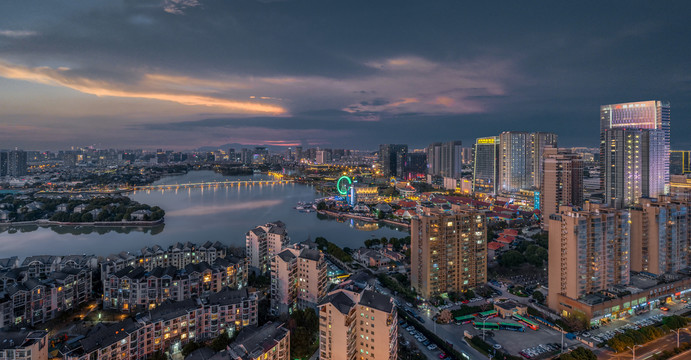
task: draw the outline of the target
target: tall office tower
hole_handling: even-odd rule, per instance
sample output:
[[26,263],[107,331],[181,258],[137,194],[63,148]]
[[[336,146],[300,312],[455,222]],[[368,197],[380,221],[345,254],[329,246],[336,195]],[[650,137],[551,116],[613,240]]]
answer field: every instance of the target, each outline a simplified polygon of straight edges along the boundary
[[463,150],[462,143],[459,139],[458,141],[453,141],[441,143],[439,142],[431,144],[427,147],[428,161],[428,174],[445,177],[456,178],[460,178],[462,174],[463,156]]
[[604,145],[601,160],[601,176],[604,181],[604,194],[606,204],[616,208],[623,208],[637,203],[641,197],[655,197],[665,194],[665,180],[666,166],[664,158],[668,161],[668,156],[665,152],[663,132],[656,130],[616,128],[618,129],[605,129],[602,134]]
[[455,213],[434,213],[424,214],[414,217],[411,221],[411,286],[422,296],[427,299],[444,293],[464,291],[483,284],[487,281],[487,240],[486,218],[484,213],[470,210],[466,211],[462,210]]
[[540,189],[542,182],[542,174],[544,156],[543,156],[545,148],[557,148],[557,143],[558,135],[551,133],[537,132],[535,133],[531,133],[530,142],[531,152],[530,157],[533,167],[531,176],[533,180],[533,187]]
[[[626,178],[621,177],[621,169],[617,169],[617,164],[611,161],[612,153],[611,134],[608,139],[608,130],[619,129],[644,129],[654,133],[649,135],[655,139],[650,146],[655,150],[646,156],[653,156],[646,168],[642,170],[640,187],[649,189],[643,196],[656,197],[660,194],[665,194],[669,192],[669,176],[670,130],[670,103],[660,101],[642,101],[638,102],[604,105],[600,107],[600,154],[601,188],[605,190],[606,200],[609,204],[616,202],[612,199],[618,195],[616,189],[630,186],[622,183]],[[621,147],[621,151],[625,151],[626,147]],[[632,203],[636,201],[631,199],[627,199]],[[635,173],[625,174],[635,176]]]
[[404,174],[403,178],[407,180],[413,179],[420,175],[424,175],[426,173],[427,165],[427,157],[426,153],[422,152],[411,152],[406,155],[404,163]]
[[401,144],[381,144],[380,149],[379,158],[383,174],[386,176],[390,176],[403,177],[403,164],[405,155],[408,153],[408,146]]
[[270,270],[270,263],[273,256],[281,251],[289,242],[289,238],[287,233],[285,224],[280,221],[260,225],[246,233],[246,254],[248,266],[258,268],[262,274]]
[[548,220],[550,215],[555,214],[559,211],[560,206],[580,206],[583,202],[583,177],[584,165],[580,154],[574,153],[566,149],[558,149],[550,147],[545,147],[543,152],[544,156],[542,174],[542,183],[540,187],[540,202],[539,207],[541,212],[543,229],[547,230],[549,224]]
[[687,150],[677,150],[675,151],[670,151],[670,175],[681,175],[691,173],[691,151]]
[[500,169],[499,173],[500,181],[500,190],[510,192],[533,187],[538,188],[541,182],[541,177],[540,172],[542,164],[542,152],[545,146],[557,147],[557,135],[550,133],[545,133],[539,132],[535,133],[519,132],[504,132],[500,134],[500,153],[499,157]]
[[396,360],[398,347],[397,318],[397,313],[393,298],[370,290],[359,292],[342,289],[338,289],[328,294],[319,304],[320,348],[320,360],[352,360],[357,359]]
[[500,141],[499,137],[477,138],[474,146],[473,177],[473,191],[482,193],[495,194],[498,192],[499,177],[499,149]]
[[296,146],[295,149],[295,161],[298,162],[303,158],[303,150],[302,146]]
[[8,174],[8,166],[9,168],[8,159],[8,153],[4,151],[0,151],[0,177],[9,175]]
[[27,152],[20,150],[13,150],[8,153],[8,176],[19,177],[23,176],[27,174]]
[[630,283],[630,233],[628,212],[611,208],[601,207],[596,204],[586,203],[582,210],[566,206],[561,207],[558,214],[554,214],[549,217],[548,284],[548,306],[558,312],[559,294],[576,300],[587,294],[607,289],[614,285]]
[[271,308],[273,313],[277,315],[297,309],[316,308],[319,301],[325,296],[327,284],[326,262],[324,255],[320,250],[308,248],[300,244],[293,247],[286,248],[272,258],[271,273]]
[[631,271],[645,271],[655,274],[674,273],[684,268],[691,266],[691,217],[688,200],[673,200],[667,196],[661,196],[657,199],[651,199],[647,198],[641,199],[639,204],[631,209]]

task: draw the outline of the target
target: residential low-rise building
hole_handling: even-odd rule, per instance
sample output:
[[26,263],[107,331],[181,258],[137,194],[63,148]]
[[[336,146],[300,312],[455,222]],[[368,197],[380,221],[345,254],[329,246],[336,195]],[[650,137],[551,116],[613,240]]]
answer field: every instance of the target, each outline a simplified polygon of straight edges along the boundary
[[76,309],[79,305],[87,302],[92,297],[92,271],[88,269],[79,269],[68,267],[53,273],[47,279],[39,279],[20,275],[18,281],[5,287],[0,294],[0,327],[15,325],[29,325],[33,326],[55,318],[60,313]]
[[243,360],[253,360],[257,359],[268,360],[290,360],[290,332],[283,324],[270,322],[260,327],[253,326],[242,329],[233,343],[229,347],[228,351],[221,355],[218,359]]
[[137,267],[143,267],[149,271],[157,267],[167,267],[171,266],[180,269],[190,264],[195,264],[203,262],[212,263],[219,258],[225,258],[228,256],[227,247],[219,242],[212,243],[208,241],[201,245],[188,242],[183,244],[178,242],[166,248],[156,245],[149,247],[142,248],[138,253],[132,254],[125,252],[110,255],[101,262],[101,267],[102,281],[107,275],[123,269],[128,266]]
[[48,342],[47,340],[48,332],[41,330],[32,331],[24,330],[19,331],[0,331],[0,360],[48,360]]
[[244,263],[244,259],[234,258],[219,258],[211,264],[204,262],[193,264],[189,264],[180,269],[173,266],[163,267],[158,267],[148,270],[144,267],[136,267],[128,266],[117,272],[107,275],[103,284],[104,288],[103,305],[104,309],[114,309],[125,312],[135,312],[148,309],[152,309],[167,300],[181,301],[195,296],[204,297],[227,288],[236,289],[247,286]]
[[68,346],[63,350],[65,360],[96,360],[145,359],[157,351],[175,353],[180,352],[183,346],[190,341],[202,341],[211,339],[223,333],[227,333],[231,336],[245,327],[257,324],[257,304],[258,298],[256,293],[249,293],[247,289],[235,290],[226,289],[219,293],[213,294],[206,298],[195,298],[176,302],[167,300],[157,308],[140,313],[119,323],[95,327],[82,339]]

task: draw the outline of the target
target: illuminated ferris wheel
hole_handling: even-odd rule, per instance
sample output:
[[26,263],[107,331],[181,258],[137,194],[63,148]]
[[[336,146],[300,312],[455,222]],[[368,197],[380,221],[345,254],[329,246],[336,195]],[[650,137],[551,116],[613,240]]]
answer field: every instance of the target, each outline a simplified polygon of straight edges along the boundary
[[347,176],[343,176],[338,179],[336,186],[338,192],[342,195],[347,195],[349,190],[352,185],[352,180]]

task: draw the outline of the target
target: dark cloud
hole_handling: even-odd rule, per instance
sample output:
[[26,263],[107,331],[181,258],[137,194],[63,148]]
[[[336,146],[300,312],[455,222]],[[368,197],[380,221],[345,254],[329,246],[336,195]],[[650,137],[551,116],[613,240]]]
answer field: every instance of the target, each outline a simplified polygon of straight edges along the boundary
[[[599,104],[652,99],[672,101],[673,146],[689,147],[691,100],[691,27],[687,26],[691,3],[680,1],[657,3],[645,1],[584,2],[498,3],[447,1],[357,1],[148,0],[102,1],[80,0],[47,2],[28,0],[0,4],[0,60],[34,72],[41,66],[70,68],[60,73],[64,83],[85,85],[91,79],[102,87],[136,93],[138,88],[166,93],[146,99],[165,101],[171,94],[267,104],[286,109],[286,116],[264,117],[212,113],[201,116],[199,109],[168,118],[169,113],[118,122],[116,114],[108,136],[98,135],[104,142],[135,141],[135,129],[146,129],[151,137],[169,143],[172,133],[180,148],[204,145],[205,139],[192,131],[220,130],[220,134],[204,133],[209,143],[219,142],[224,135],[252,142],[251,130],[268,132],[274,142],[282,133],[295,139],[332,142],[341,146],[371,148],[381,142],[406,142],[418,147],[432,141],[457,138],[469,143],[475,137],[494,134],[503,130],[532,130],[555,131],[564,145],[596,145]],[[161,75],[152,86],[151,75]],[[9,114],[0,109],[0,120]]]

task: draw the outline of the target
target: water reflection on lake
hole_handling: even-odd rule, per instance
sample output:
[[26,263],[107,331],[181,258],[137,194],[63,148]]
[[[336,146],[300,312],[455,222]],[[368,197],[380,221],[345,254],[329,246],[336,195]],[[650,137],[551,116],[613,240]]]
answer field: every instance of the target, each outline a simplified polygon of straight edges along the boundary
[[[117,227],[46,227],[40,226],[0,227],[0,258],[15,255],[22,257],[38,254],[90,254],[103,255],[123,251],[135,251],[143,247],[157,244],[166,246],[178,242],[197,242],[216,241],[235,246],[244,246],[244,234],[254,226],[271,221],[280,220],[286,223],[288,232],[293,241],[300,241],[310,237],[322,236],[341,246],[358,247],[367,239],[373,237],[406,237],[409,230],[349,219],[341,219],[309,213],[301,213],[292,208],[300,201],[312,201],[316,196],[313,187],[293,183],[269,185],[214,186],[201,188],[176,188],[137,192],[130,195],[134,200],[163,208],[166,212],[165,224],[160,226],[127,228]],[[209,171],[198,171],[179,176],[166,178],[154,183],[167,185],[232,180],[256,180],[269,179],[264,175],[228,177]]]

